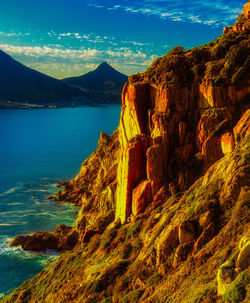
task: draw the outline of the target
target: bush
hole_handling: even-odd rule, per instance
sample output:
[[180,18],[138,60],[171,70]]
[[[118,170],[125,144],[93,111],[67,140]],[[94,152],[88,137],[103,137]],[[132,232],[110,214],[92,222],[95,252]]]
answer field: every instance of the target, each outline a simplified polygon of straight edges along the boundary
[[184,47],[178,46],[174,47],[167,53],[168,56],[175,55],[183,55],[185,50]]
[[246,268],[246,270],[240,273],[236,278],[229,286],[223,297],[224,297],[224,300],[228,303],[235,303],[240,302],[245,299],[246,293],[246,288],[247,286],[250,282],[250,278],[248,274],[248,270]]
[[222,67],[221,63],[220,63],[216,61],[211,61],[213,62],[209,62],[208,66],[207,64],[206,73],[206,78],[214,78],[218,76],[219,75],[222,68]]
[[230,48],[230,49],[226,55],[226,57],[225,57],[227,61],[226,62],[227,65],[232,68],[240,66],[242,66],[245,60],[247,52],[247,48],[246,48],[242,46],[235,45],[231,47]]
[[194,47],[196,48],[191,49],[191,56],[193,60],[193,62],[198,63],[202,62],[203,61],[208,61],[210,58],[210,51],[207,49],[203,47],[204,48],[198,47]]

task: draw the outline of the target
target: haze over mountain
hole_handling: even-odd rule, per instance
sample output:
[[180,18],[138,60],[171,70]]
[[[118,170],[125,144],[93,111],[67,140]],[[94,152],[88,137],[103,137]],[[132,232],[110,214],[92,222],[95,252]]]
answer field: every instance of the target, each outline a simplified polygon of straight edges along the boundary
[[117,97],[120,99],[120,95],[124,84],[128,79],[128,77],[116,70],[106,62],[102,62],[96,69],[78,77],[74,77],[63,79],[64,82],[70,85],[92,92],[99,94],[110,95]]
[[29,68],[18,62],[4,52],[0,50],[0,102],[2,103],[7,101],[28,102],[28,103],[33,102],[42,104],[45,103],[69,99],[73,96],[79,96],[83,95],[81,91],[75,88],[70,87],[61,81],[51,77]]

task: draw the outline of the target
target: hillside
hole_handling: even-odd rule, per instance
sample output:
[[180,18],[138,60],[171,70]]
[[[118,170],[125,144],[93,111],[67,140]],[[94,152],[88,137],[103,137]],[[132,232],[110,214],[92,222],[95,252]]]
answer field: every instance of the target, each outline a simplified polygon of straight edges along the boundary
[[37,302],[125,303],[129,302],[162,303],[168,302],[175,303],[250,302],[249,282],[250,238],[249,230],[250,172],[250,133],[249,38],[250,4],[249,0],[234,26],[225,29],[224,34],[209,44],[186,51],[177,46],[163,57],[156,60],[144,73],[130,76],[122,91],[122,107],[119,127],[111,136],[101,133],[97,149],[83,163],[79,173],[73,180],[60,184],[64,188],[56,194],[55,200],[68,202],[81,206],[74,227],[59,226],[53,233],[39,232],[14,239],[12,245],[19,245],[28,250],[56,249],[62,252],[59,258],[35,277],[27,281],[0,302],[6,303]]
[[0,50],[0,103],[3,103],[9,100],[12,101],[34,103],[42,104],[47,103],[52,103],[58,101],[65,101],[70,100],[72,96],[81,96],[82,92],[75,88],[70,87],[61,81],[48,76],[27,67],[18,62],[7,54]]
[[77,77],[67,78],[62,81],[72,86],[77,87],[82,89],[89,94],[110,96],[117,100],[117,102],[120,102],[120,96],[124,85],[128,78],[127,76],[119,72],[105,62],[101,63],[95,70],[81,76]]

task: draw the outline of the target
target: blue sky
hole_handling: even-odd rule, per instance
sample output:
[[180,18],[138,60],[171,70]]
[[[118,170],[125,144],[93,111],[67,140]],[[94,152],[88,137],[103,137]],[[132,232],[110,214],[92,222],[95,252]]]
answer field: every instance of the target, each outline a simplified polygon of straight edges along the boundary
[[0,0],[0,48],[25,65],[57,78],[61,78],[80,75],[93,69],[104,60],[125,74],[130,74],[144,71],[155,58],[163,55],[174,46],[181,45],[186,49],[206,43],[221,35],[223,31],[223,27],[233,24],[241,11],[246,0],[196,0],[192,1],[176,0],[126,0],[120,1],[105,0]]

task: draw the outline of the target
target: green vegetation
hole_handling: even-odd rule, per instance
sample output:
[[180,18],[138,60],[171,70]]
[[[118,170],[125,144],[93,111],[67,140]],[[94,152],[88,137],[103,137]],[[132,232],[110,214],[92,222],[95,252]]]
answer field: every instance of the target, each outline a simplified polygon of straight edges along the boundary
[[250,277],[248,273],[248,272],[247,268],[246,270],[240,273],[236,278],[229,286],[223,297],[226,302],[229,303],[236,303],[240,302],[245,298],[246,294],[246,288],[247,286],[250,282]]
[[248,54],[250,49],[248,41],[248,35],[235,33],[230,32],[218,38],[212,42],[203,46],[192,48],[191,50],[185,51],[183,47],[178,46],[169,51],[165,56],[156,59],[146,71],[144,74],[137,75],[135,78],[130,78],[131,81],[140,81],[144,78],[157,84],[166,83],[170,84],[175,83],[186,85],[195,79],[200,82],[210,80],[216,85],[234,84],[244,80],[243,77],[246,73],[250,73],[250,67]]

